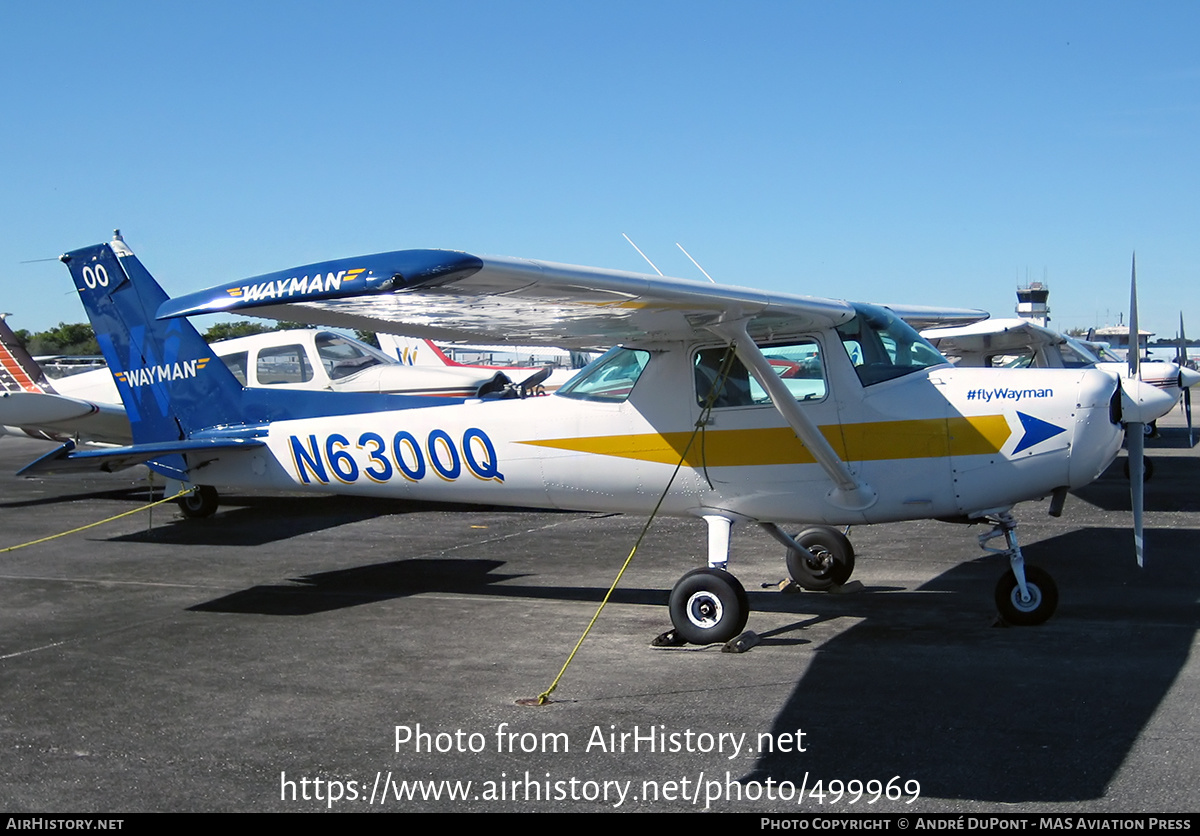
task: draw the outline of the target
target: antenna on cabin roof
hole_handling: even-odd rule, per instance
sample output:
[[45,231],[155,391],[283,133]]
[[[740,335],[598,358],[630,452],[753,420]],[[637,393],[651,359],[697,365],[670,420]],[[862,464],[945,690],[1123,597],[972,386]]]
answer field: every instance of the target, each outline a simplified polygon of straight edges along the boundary
[[677,242],[676,245],[711,283],[716,283],[715,281],[687,251],[681,244]]
[[622,235],[627,241],[655,271],[660,276],[665,276],[657,267],[644,253],[624,232]]

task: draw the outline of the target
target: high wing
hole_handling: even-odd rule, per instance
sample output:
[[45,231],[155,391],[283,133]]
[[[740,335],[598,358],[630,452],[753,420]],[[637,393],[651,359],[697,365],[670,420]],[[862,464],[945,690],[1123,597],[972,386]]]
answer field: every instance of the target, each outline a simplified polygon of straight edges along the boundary
[[[702,329],[725,321],[748,320],[748,333],[756,339],[788,336],[843,324],[855,314],[847,302],[617,271],[503,257],[481,257],[459,252],[434,250],[405,250],[317,263],[228,283],[164,302],[157,314],[162,319],[206,313],[227,312],[438,339],[553,346],[591,350],[632,342],[658,342],[687,339]],[[905,308],[924,322],[961,323],[986,318],[985,312],[959,309],[941,311]]]
[[970,328],[972,324],[981,325],[986,321],[990,321],[988,313],[982,310],[970,309],[944,308],[896,304],[878,304],[890,310],[914,329],[920,332],[926,329],[957,327]]
[[1006,318],[988,320],[955,327],[940,327],[921,331],[921,335],[931,342],[946,356],[972,358],[966,365],[983,365],[984,356],[1028,354],[1066,343],[1068,338],[1058,332],[1024,319]]

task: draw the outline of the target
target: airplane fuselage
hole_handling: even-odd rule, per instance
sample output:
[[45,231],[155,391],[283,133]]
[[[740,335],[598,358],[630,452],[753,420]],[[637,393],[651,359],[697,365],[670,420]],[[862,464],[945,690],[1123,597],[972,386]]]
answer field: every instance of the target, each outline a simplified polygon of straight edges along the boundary
[[876,500],[867,508],[847,508],[831,495],[829,478],[770,402],[715,406],[693,439],[705,395],[696,384],[697,353],[712,344],[646,345],[649,360],[625,398],[611,402],[556,396],[273,422],[265,429],[264,448],[226,453],[195,472],[196,480],[217,485],[301,489],[400,498],[616,512],[649,511],[683,459],[661,512],[801,523],[849,524],[964,515],[1001,507],[1093,480],[1115,456],[1122,437],[1109,416],[1116,378],[1090,370],[967,370],[938,365],[864,387],[847,352],[827,335],[816,334],[801,341],[818,347],[821,366],[800,406],[857,476],[875,490]]

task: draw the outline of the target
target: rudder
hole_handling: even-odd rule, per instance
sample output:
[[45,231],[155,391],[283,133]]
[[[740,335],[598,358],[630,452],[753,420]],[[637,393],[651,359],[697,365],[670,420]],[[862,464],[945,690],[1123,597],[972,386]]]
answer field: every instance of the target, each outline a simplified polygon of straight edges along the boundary
[[156,320],[158,307],[169,298],[117,233],[112,242],[75,250],[60,257],[68,266],[128,414],[135,444],[185,439],[193,431],[222,424],[239,423],[242,387],[190,323],[184,319]]

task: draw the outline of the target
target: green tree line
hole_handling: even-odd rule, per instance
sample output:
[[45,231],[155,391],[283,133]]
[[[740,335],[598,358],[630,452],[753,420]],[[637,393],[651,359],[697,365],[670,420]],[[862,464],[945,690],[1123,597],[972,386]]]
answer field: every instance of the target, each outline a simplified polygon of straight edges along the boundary
[[[14,332],[18,340],[32,356],[58,355],[77,356],[88,356],[101,354],[92,326],[86,323],[60,323],[55,327],[45,331],[33,332],[23,329]],[[280,330],[286,330],[310,327],[301,323],[289,322],[279,322],[272,326],[257,322],[238,321],[216,323],[203,334],[205,341],[212,342]]]

